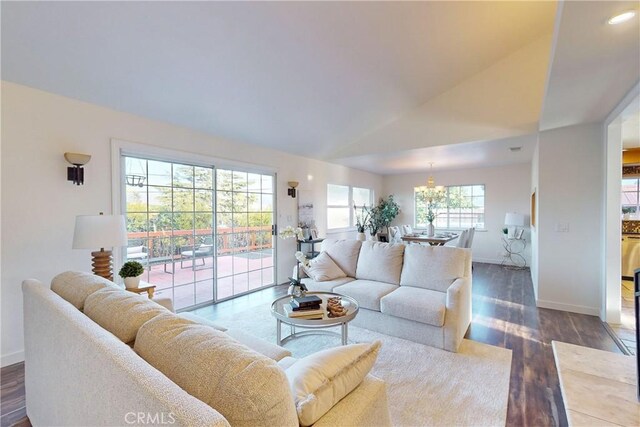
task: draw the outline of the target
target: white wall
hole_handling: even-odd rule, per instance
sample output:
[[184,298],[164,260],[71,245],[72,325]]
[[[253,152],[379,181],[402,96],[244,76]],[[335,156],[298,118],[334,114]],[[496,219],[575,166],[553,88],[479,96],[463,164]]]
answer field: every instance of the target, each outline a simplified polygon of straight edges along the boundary
[[[538,306],[599,316],[602,301],[603,236],[604,178],[603,137],[602,124],[597,123],[567,127],[539,133],[538,189]],[[560,231],[566,227],[568,231]]]
[[[531,165],[527,163],[498,167],[469,169],[449,171],[438,171],[433,174],[437,185],[445,185],[485,184],[485,221],[486,231],[476,232],[472,248],[474,261],[493,263],[501,263],[503,250],[502,242],[505,213],[510,212],[516,212],[526,215],[528,225],[530,199]],[[392,194],[401,207],[401,212],[394,222],[394,225],[407,224],[414,225],[414,200],[413,191],[414,187],[425,185],[429,174],[425,173],[385,176],[383,182],[383,190],[386,195]],[[527,264],[531,262],[530,247],[528,243],[525,253]],[[530,242],[528,226],[525,230],[524,237]]]
[[[104,108],[2,81],[2,139],[1,180],[2,184],[1,319],[1,344],[2,366],[20,361],[23,357],[22,297],[20,286],[22,279],[33,277],[48,283],[59,272],[71,269],[90,271],[90,251],[72,250],[71,246],[75,215],[82,214],[110,213],[112,204],[110,139],[114,138],[274,168],[278,175],[278,223],[282,226],[297,223],[297,202],[286,194],[286,181],[300,181],[300,190],[313,193],[314,209],[321,236],[326,226],[326,182],[371,188],[381,195],[382,178],[376,175],[251,145],[229,141],[187,129]],[[66,163],[62,155],[67,151],[91,154],[93,158],[85,168],[85,186],[76,186],[66,181]],[[294,241],[279,241],[277,276],[279,282],[285,281],[293,265]],[[310,182],[307,175],[314,176]]]
[[[539,223],[536,219],[536,225],[532,226],[530,230],[531,244],[531,265],[530,270],[533,286],[535,298],[537,299],[538,293],[538,271],[539,267],[538,248],[539,245],[538,238]],[[534,214],[535,218],[539,218],[539,193],[538,189],[539,185],[539,140],[538,140],[535,148],[531,166],[531,193],[536,193],[536,205]]]

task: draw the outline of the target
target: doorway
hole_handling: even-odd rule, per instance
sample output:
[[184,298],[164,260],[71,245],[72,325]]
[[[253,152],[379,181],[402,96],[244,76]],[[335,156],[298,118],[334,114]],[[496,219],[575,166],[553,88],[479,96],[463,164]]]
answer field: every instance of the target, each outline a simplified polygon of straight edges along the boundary
[[275,175],[271,173],[259,173],[236,169],[223,169],[210,165],[201,165],[128,156],[122,156],[124,175],[122,180],[128,236],[128,245],[124,259],[142,263],[145,269],[142,280],[156,287],[156,295],[171,298],[175,309],[182,310],[209,304],[267,287],[275,284],[275,240],[273,235],[275,202]]

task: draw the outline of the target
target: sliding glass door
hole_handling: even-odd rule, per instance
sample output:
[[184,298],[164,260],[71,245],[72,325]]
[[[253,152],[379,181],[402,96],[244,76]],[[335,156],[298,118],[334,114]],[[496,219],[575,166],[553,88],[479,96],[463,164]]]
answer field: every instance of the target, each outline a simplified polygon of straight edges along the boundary
[[274,242],[272,234],[274,199],[273,188],[274,176],[192,165],[124,156],[126,212],[129,241],[126,259],[140,261],[145,267],[143,280],[156,286],[156,294],[172,298],[176,310],[213,302],[274,284]]

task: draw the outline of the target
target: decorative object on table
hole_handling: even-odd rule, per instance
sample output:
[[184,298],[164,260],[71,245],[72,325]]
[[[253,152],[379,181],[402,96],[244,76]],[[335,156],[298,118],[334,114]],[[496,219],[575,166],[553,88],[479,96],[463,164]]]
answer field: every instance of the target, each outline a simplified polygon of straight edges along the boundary
[[503,234],[506,235],[508,234],[508,229],[507,227],[503,227],[502,230]]
[[[431,161],[430,166],[431,171],[427,181],[427,185],[419,188],[418,196],[424,204],[426,202],[426,212],[417,212],[419,218],[422,214],[427,222],[427,236],[432,238],[435,234],[435,229],[433,222],[437,216],[436,210],[444,205],[447,199],[446,194],[446,189],[442,186],[436,186],[432,173],[433,165]],[[418,208],[424,210],[424,207]],[[423,206],[422,202],[419,206]]]
[[134,289],[139,287],[140,282],[142,275],[144,271],[144,267],[139,262],[135,261],[127,261],[121,268],[119,272],[119,276],[124,279],[125,288],[130,289]]
[[321,307],[322,299],[314,295],[309,296],[297,297],[292,298],[288,306],[284,306],[284,309],[288,317],[311,319],[321,319],[323,316],[325,311]]
[[307,290],[306,285],[300,281],[300,279],[289,277],[290,282],[289,283],[288,293],[292,298],[305,296]]
[[91,157],[90,155],[84,154],[66,152],[64,155],[65,160],[69,163],[73,165],[73,167],[67,167],[67,180],[72,182],[77,185],[84,185],[84,171],[82,166],[86,164],[90,161]]
[[318,230],[315,228],[311,228],[310,230],[310,234],[311,240],[314,240],[318,239]]
[[290,181],[287,183],[289,187],[287,191],[288,196],[293,197],[291,198],[296,198],[296,187],[300,184],[296,181]]
[[514,212],[508,212],[505,216],[505,224],[508,228],[508,232],[507,237],[510,238],[514,238],[515,234],[518,230],[518,227],[525,227],[525,215]]
[[279,236],[280,238],[285,239],[295,238],[300,241],[304,241],[304,237],[302,229],[298,227],[294,229],[291,225],[286,227],[280,231]]
[[342,317],[346,315],[347,311],[342,305],[342,297],[336,296],[337,297],[332,297],[327,300],[327,310],[329,317],[335,318],[336,317]]
[[122,247],[127,245],[127,234],[126,230],[125,219],[123,215],[105,215],[101,212],[100,215],[80,215],[76,217],[75,227],[73,241],[73,249],[87,249],[100,248],[100,250],[91,252],[93,270],[94,274],[105,278],[109,280],[113,280],[112,266],[112,251],[104,248]]

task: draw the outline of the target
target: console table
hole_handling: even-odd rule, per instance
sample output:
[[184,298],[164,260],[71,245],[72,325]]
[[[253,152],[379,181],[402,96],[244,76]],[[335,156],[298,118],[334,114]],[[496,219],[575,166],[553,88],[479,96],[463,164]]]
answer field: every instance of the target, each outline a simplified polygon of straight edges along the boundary
[[503,237],[502,240],[505,252],[501,265],[507,268],[522,269],[527,267],[526,259],[523,254],[526,247],[526,240],[521,238],[507,238]]
[[318,239],[306,240],[302,241],[298,240],[297,243],[297,250],[303,252],[302,249],[302,245],[306,245],[305,244],[310,246],[310,251],[305,253],[305,256],[310,259],[315,257],[319,255],[320,251],[315,249],[315,245],[320,243],[325,239],[323,238],[316,238]]

